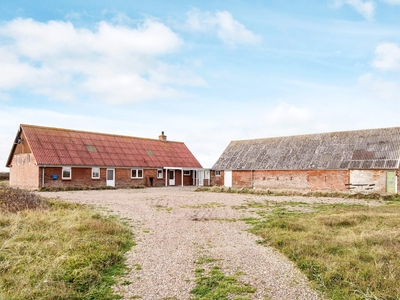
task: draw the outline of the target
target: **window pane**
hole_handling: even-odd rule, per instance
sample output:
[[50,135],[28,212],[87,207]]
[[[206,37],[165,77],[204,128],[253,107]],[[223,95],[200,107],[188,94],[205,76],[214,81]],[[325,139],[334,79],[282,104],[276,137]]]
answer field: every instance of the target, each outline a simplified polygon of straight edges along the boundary
[[92,178],[100,178],[100,168],[92,168]]
[[163,176],[163,171],[159,169],[157,172],[158,172],[157,175],[158,178],[162,178]]
[[131,172],[131,177],[133,178],[137,177],[136,172],[138,170],[132,169]]
[[137,170],[137,177],[142,178],[143,176],[143,170]]
[[71,177],[71,169],[69,168],[63,168],[62,173],[62,178],[66,179],[70,179]]

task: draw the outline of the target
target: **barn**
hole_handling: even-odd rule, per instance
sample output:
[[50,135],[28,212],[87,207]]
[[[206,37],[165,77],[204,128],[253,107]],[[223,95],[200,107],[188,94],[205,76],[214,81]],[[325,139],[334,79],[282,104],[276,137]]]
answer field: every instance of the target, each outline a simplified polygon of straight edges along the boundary
[[323,133],[247,140],[232,140],[212,168],[211,183],[218,186],[237,187],[250,187],[272,189],[291,189],[309,191],[321,191],[397,193],[399,186],[398,180],[400,156],[400,127]]
[[169,141],[163,131],[158,139],[153,139],[92,132],[21,124],[18,130],[9,155],[6,166],[10,168],[10,186],[28,189],[36,189],[55,186],[62,187],[70,186],[93,187],[105,186],[120,187],[149,186],[176,186],[199,185],[207,184],[207,177],[201,165],[183,142]]

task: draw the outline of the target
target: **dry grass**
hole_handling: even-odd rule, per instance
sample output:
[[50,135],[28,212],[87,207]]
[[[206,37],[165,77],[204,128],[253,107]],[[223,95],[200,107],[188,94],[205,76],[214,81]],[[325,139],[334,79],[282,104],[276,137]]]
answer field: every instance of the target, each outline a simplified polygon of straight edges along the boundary
[[[3,204],[0,210],[0,299],[116,299],[111,288],[114,281],[113,276],[123,273],[124,267],[124,253],[133,245],[131,230],[115,219],[101,215],[81,205],[49,201],[45,201],[27,192],[5,188],[1,192]],[[13,198],[17,204],[8,203]]]
[[262,219],[246,220],[254,226],[251,231],[263,238],[263,242],[278,249],[297,264],[300,269],[328,296],[332,299],[400,299],[400,224],[400,205],[396,202],[378,207],[342,206],[321,206],[312,212],[294,212],[280,208],[266,214],[261,213]]
[[198,192],[205,192],[226,193],[247,194],[265,196],[292,196],[315,197],[330,197],[334,198],[357,199],[384,200],[391,201],[400,201],[400,194],[389,194],[371,193],[367,194],[359,193],[350,193],[322,191],[318,191],[308,192],[293,190],[276,190],[253,188],[246,187],[240,188],[234,188],[219,186],[214,186],[210,187],[199,187],[195,190]]

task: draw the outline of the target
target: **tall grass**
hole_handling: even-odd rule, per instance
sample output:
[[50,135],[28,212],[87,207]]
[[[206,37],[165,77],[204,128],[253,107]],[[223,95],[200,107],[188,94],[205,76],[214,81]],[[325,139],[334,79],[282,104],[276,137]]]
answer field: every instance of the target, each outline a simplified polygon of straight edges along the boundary
[[387,205],[378,207],[342,206],[328,206],[313,212],[290,212],[280,208],[264,216],[261,220],[253,219],[247,221],[254,226],[251,231],[263,238],[265,243],[278,249],[297,264],[300,268],[316,286],[332,299],[400,299],[400,205],[391,203]]
[[[111,287],[114,282],[114,275],[121,275],[124,271],[124,253],[133,245],[131,229],[114,218],[101,215],[82,205],[66,203],[40,199],[36,195],[3,187],[0,191],[0,202],[10,201],[13,194],[16,202],[23,203],[27,199],[37,205],[2,205],[0,211],[0,299],[116,299]],[[25,197],[22,201],[19,196]],[[15,207],[20,207],[16,212]],[[6,209],[11,206],[11,210]]]

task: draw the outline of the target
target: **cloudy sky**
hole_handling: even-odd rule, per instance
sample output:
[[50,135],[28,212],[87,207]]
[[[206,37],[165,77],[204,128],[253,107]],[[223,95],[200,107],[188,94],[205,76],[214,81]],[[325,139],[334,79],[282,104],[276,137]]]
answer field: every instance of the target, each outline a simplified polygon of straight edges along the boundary
[[9,170],[4,166],[20,123],[155,138],[164,130],[170,140],[184,141],[204,167],[211,167],[231,140],[384,127],[400,126],[400,0],[319,0],[297,1],[287,0],[223,1],[215,0],[177,1],[98,0],[94,1],[6,0],[0,3],[0,171]]

